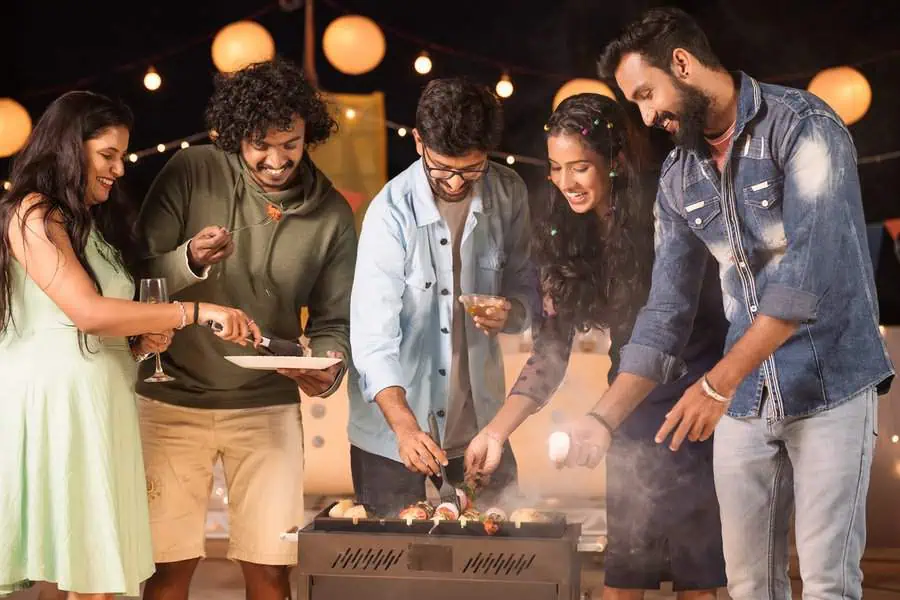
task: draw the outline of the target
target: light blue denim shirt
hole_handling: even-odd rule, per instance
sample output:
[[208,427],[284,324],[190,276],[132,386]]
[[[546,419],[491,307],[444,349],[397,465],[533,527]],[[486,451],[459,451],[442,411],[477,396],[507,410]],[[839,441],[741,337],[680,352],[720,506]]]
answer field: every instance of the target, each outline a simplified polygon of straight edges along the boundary
[[[400,461],[396,439],[374,399],[380,391],[395,385],[406,389],[407,401],[421,428],[427,432],[428,412],[435,412],[444,439],[452,357],[451,338],[454,297],[451,233],[438,211],[421,159],[386,184],[367,209],[362,228],[352,292],[350,337],[353,363],[349,379],[350,413],[348,429],[350,443],[365,451]],[[529,255],[530,221],[526,186],[518,173],[492,162],[486,175],[473,187],[472,200],[461,243],[461,293],[491,294],[518,300],[523,310],[507,323],[504,333],[519,333],[530,327],[536,276]],[[472,392],[478,427],[483,427],[496,414],[504,400],[506,391],[502,353],[496,336],[485,336],[467,317],[466,328]]]
[[739,386],[728,412],[733,417],[759,416],[765,387],[772,396],[775,419],[808,415],[837,406],[870,386],[888,387],[894,371],[878,327],[878,308],[871,261],[868,251],[854,143],[844,124],[824,102],[805,91],[761,83],[740,72],[736,128],[728,161],[720,175],[708,153],[676,147],[663,164],[656,205],[656,254],[649,300],[639,316],[629,344],[622,350],[621,369],[667,383],[684,371],[680,355],[691,330],[705,261],[704,244],[719,263],[725,313],[730,325],[726,346],[729,350],[760,314],[799,323],[799,329]]

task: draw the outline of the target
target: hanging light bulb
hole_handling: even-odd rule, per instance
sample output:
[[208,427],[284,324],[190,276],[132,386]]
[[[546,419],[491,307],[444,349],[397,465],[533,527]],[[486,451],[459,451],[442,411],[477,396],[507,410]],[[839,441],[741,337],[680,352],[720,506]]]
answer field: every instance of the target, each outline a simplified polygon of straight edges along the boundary
[[352,120],[356,117],[357,114],[354,108],[347,108],[345,112],[345,115],[347,119]]
[[432,68],[432,62],[427,52],[422,52],[416,59],[414,65],[416,72],[422,75],[428,74]]
[[496,85],[496,94],[502,98],[507,98],[511,96],[514,91],[514,87],[512,82],[508,74],[504,73],[499,80]]
[[128,157],[129,161],[133,163],[136,163],[138,159],[138,155],[134,153],[130,153]]
[[143,82],[146,88],[151,91],[156,91],[161,85],[162,81],[161,77],[154,67],[151,66],[146,73],[144,77]]
[[190,145],[190,143],[189,142],[185,140],[186,141],[182,141],[180,145],[181,148],[184,149],[188,148]]
[[508,155],[506,159],[507,164],[512,165],[515,163],[515,157],[512,155]]
[[166,148],[165,144],[160,143],[157,147],[157,151],[161,153],[165,152]]
[[893,435],[891,439],[892,443],[896,443],[900,442],[900,436],[896,435]]
[[398,130],[398,135],[401,137],[405,137],[407,134],[407,129],[404,127],[400,127]]
[[11,189],[11,182],[9,181],[4,181],[3,184],[3,189],[7,191],[10,189]]

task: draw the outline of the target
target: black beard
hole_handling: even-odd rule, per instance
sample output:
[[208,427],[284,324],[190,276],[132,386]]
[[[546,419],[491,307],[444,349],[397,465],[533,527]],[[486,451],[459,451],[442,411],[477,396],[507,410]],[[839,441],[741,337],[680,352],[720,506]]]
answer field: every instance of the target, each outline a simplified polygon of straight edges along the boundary
[[678,128],[671,138],[677,145],[697,150],[705,145],[704,131],[709,110],[711,103],[711,99],[701,91],[678,80],[673,78],[674,85],[680,92],[681,101],[677,116]]
[[452,203],[459,202],[465,199],[471,191],[473,184],[472,182],[466,182],[463,186],[458,194],[450,195],[445,191],[437,180],[434,180],[426,169],[426,176],[435,198],[443,201]]

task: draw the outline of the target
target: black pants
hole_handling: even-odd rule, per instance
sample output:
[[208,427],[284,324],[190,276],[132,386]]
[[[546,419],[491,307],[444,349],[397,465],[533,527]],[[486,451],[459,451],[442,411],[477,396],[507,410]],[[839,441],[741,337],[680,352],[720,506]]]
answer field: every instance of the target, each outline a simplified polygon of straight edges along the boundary
[[[396,516],[399,511],[411,504],[425,499],[425,476],[408,470],[403,464],[394,460],[370,453],[351,445],[350,452],[352,479],[357,501],[381,517]],[[503,496],[517,493],[517,465],[511,446],[507,441],[499,466],[485,486],[478,491],[477,505],[482,511],[495,504],[502,505]],[[459,488],[464,479],[464,458],[451,459],[445,468],[449,482]]]

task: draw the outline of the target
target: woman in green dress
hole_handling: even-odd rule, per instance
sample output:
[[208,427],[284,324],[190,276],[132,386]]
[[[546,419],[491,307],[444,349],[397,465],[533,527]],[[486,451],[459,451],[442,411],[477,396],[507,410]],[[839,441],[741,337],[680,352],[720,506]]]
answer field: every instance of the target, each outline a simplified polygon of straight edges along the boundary
[[40,581],[54,585],[74,599],[139,594],[139,584],[153,573],[145,480],[135,399],[136,357],[165,348],[173,331],[209,319],[224,325],[219,337],[243,344],[248,337],[259,340],[259,330],[242,311],[210,304],[134,302],[133,272],[141,253],[134,226],[135,209],[121,196],[117,181],[122,176],[132,120],[129,108],[90,92],[69,92],[50,104],[13,164],[10,190],[0,198],[0,575],[0,597]]

